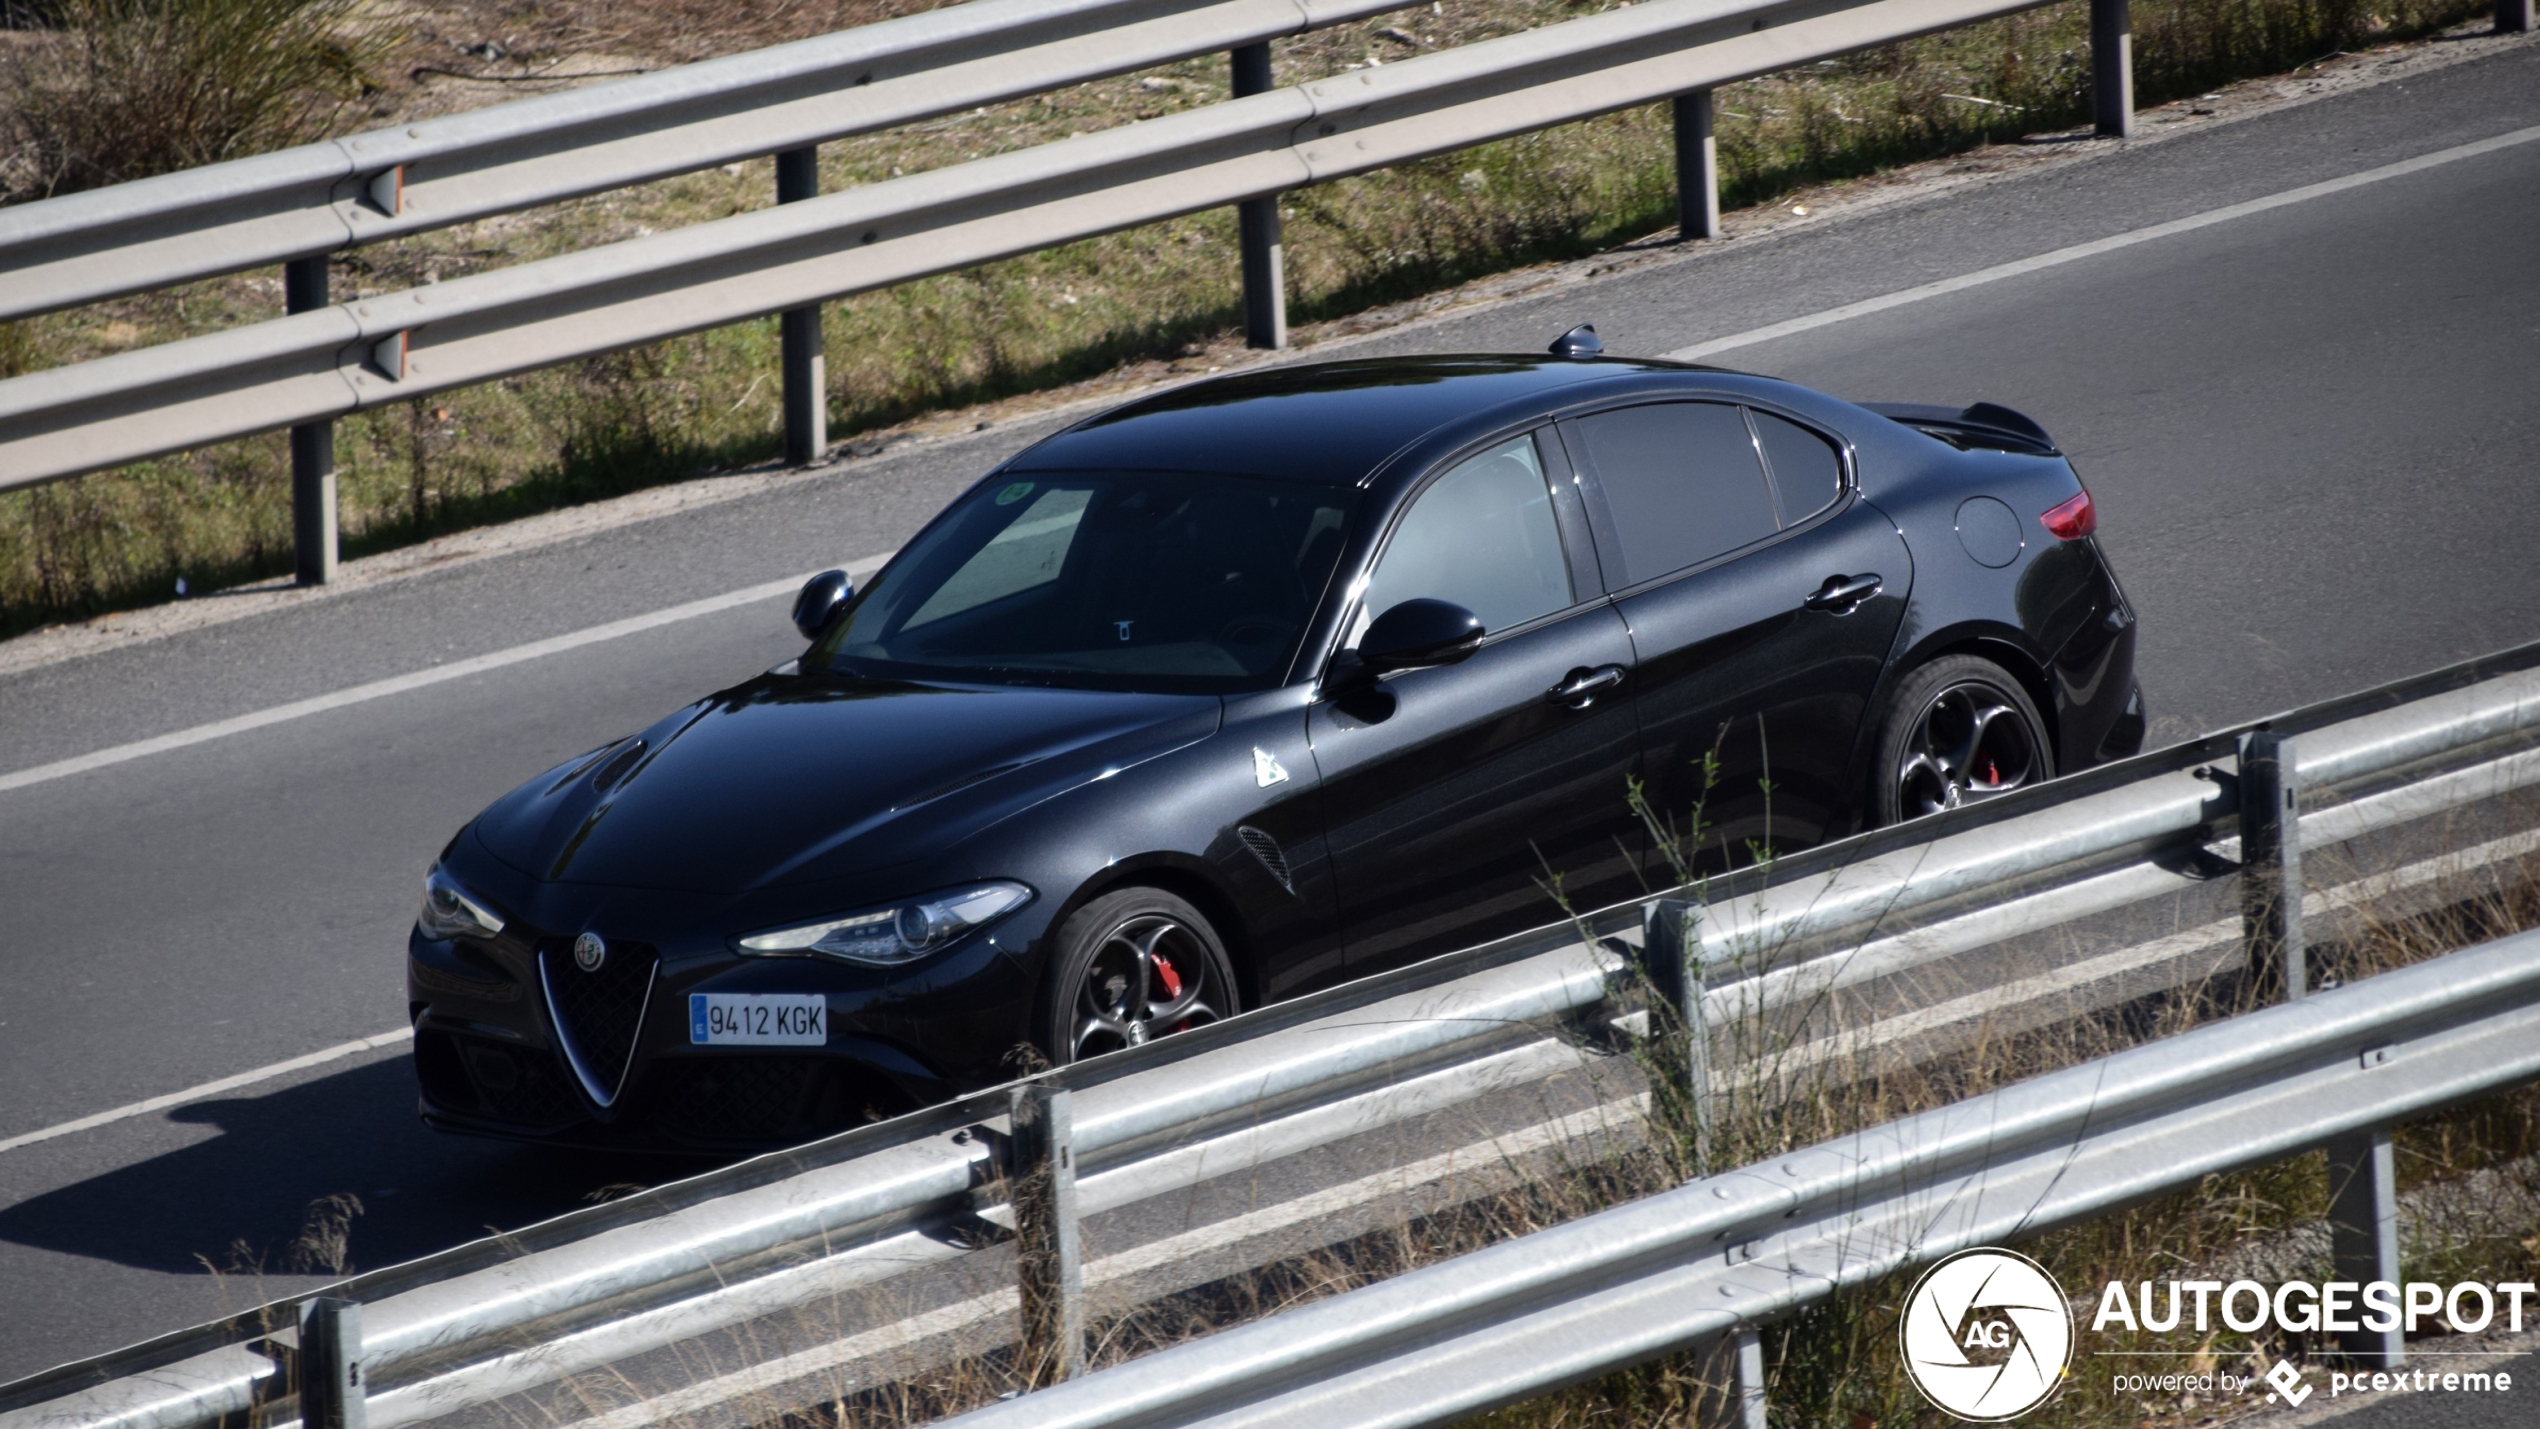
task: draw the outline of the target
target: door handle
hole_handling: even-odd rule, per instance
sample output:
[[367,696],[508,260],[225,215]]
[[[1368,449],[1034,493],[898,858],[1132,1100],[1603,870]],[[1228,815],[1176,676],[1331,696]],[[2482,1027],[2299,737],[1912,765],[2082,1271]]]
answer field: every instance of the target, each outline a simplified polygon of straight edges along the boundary
[[1803,600],[1804,608],[1825,611],[1838,615],[1847,614],[1882,590],[1883,580],[1878,574],[1871,573],[1854,576],[1831,575],[1820,588]]
[[1625,680],[1626,672],[1623,666],[1609,664],[1592,670],[1583,668],[1572,671],[1563,682],[1546,691],[1546,702],[1581,710],[1588,708],[1599,695],[1619,687]]

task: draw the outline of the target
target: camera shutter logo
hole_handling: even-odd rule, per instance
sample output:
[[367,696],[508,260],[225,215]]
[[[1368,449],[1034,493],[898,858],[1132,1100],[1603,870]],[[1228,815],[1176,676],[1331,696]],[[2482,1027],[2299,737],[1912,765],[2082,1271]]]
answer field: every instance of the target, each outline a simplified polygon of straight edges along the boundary
[[1900,1332],[1905,1365],[1917,1388],[1935,1406],[1954,1417],[1975,1422],[1998,1422],[2020,1417],[2055,1395],[2068,1365],[2074,1338],[2072,1315],[2062,1290],[2041,1265],[2015,1252],[1974,1248],[1951,1255],[1926,1271],[1909,1294]]
[[572,956],[577,966],[585,973],[596,973],[605,963],[608,950],[602,938],[595,933],[586,931],[577,937],[572,946]]

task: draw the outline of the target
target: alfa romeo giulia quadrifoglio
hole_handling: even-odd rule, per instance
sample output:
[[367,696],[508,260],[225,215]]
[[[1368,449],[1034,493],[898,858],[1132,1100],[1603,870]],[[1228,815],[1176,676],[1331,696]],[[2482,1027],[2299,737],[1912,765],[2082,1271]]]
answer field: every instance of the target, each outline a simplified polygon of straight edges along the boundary
[[1010,1078],[1023,1048],[1060,1063],[1140,1044],[1266,1002],[1559,920],[1547,877],[1582,911],[1673,881],[1629,795],[1681,823],[1701,803],[1707,850],[1790,849],[1977,800],[2136,751],[2145,733],[2130,609],[2095,542],[2093,501],[2043,428],[2005,407],[1861,406],[1765,376],[1601,355],[1583,329],[1542,355],[1443,356],[1280,366],[1194,383],[1082,421],[1001,464],[912,538],[858,591],[837,571],[812,580],[795,608],[804,654],[544,773],[499,799],[452,837],[431,868],[407,963],[423,1117],[446,1131],[699,1152],[779,1145]]

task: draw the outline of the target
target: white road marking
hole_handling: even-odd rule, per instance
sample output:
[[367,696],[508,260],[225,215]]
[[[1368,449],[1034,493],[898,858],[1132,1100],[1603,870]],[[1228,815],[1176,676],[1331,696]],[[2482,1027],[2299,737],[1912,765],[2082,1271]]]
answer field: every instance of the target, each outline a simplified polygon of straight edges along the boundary
[[0,1141],[0,1153],[14,1149],[207,1098],[312,1067],[403,1043],[412,1037],[410,1028],[399,1029],[336,1045],[290,1059],[20,1135]]
[[[1986,285],[2540,140],[2538,125],[2404,161],[1841,306],[1813,314],[1711,340],[1661,355],[1670,360],[1689,361]],[[0,775],[1,793],[428,686],[771,598],[799,586],[800,578],[768,583],[544,640],[51,763]],[[875,556],[847,567],[858,578],[877,568],[888,556]]]
[[2540,126],[2534,126],[2365,171],[1949,278],[1693,345],[1660,355],[1667,360],[1696,361],[1714,354],[1801,333],[2047,269],[2415,173],[2539,140]]
[[[790,593],[808,579],[808,575],[771,582],[477,656],[69,758],[0,775],[0,792],[31,786],[423,688],[647,631]],[[860,578],[879,568],[887,556],[872,556],[847,565],[850,574]]]

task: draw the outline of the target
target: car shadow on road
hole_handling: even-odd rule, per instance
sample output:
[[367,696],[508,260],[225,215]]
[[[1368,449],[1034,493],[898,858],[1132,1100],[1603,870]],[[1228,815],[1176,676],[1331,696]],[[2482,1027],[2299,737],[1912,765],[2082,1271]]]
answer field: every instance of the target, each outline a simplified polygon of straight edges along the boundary
[[[425,1129],[416,1118],[414,1077],[406,1057],[397,1056],[260,1095],[188,1104],[165,1113],[166,1121],[218,1128],[219,1135],[39,1194],[0,1211],[0,1240],[169,1274],[338,1275],[380,1268],[504,1230],[516,1229],[636,1189],[696,1174],[711,1163],[564,1150],[448,1136]],[[131,1134],[139,1128],[128,1124],[77,1134],[88,1139]]]

